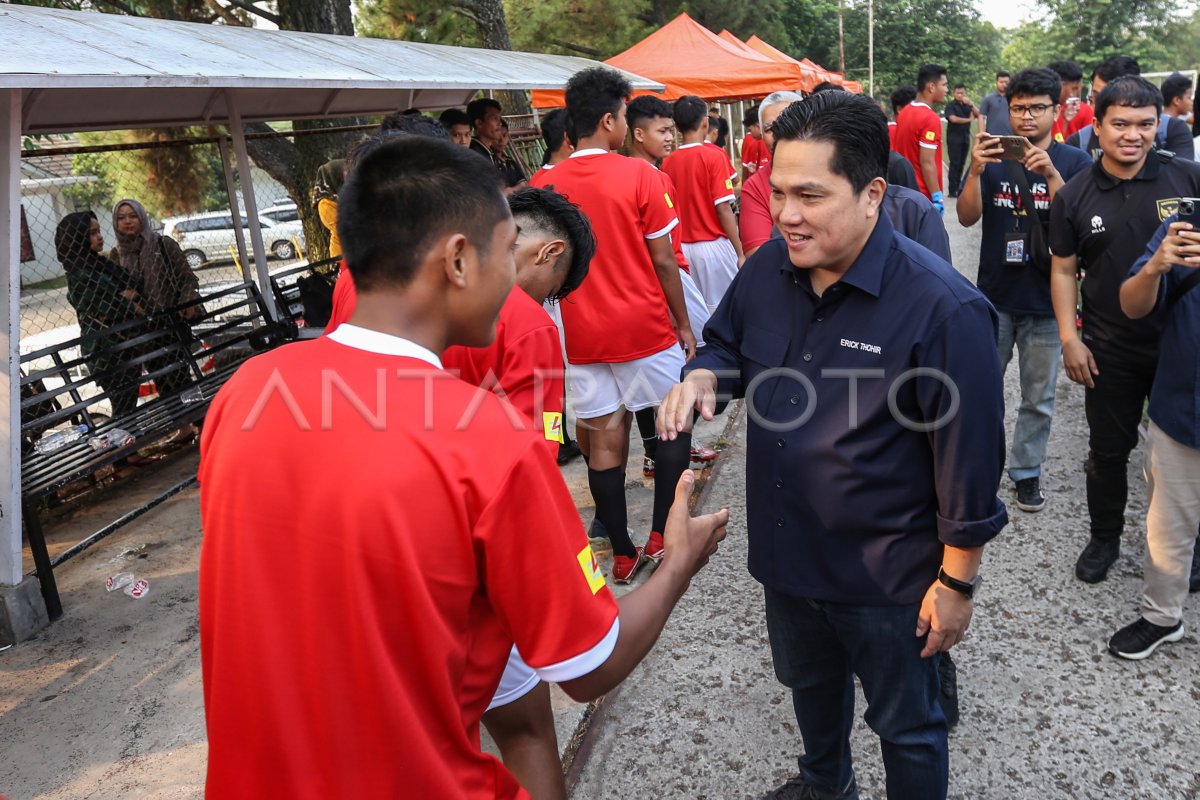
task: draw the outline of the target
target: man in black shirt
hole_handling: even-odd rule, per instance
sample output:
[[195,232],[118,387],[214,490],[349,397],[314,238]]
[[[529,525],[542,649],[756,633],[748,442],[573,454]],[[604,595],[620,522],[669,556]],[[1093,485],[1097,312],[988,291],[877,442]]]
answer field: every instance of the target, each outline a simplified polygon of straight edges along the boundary
[[525,183],[526,177],[518,163],[505,155],[502,144],[507,138],[501,105],[492,98],[479,98],[468,104],[467,111],[474,133],[469,147],[489,159],[500,174],[507,192]]
[[[1128,76],[1113,80],[1098,96],[1095,111],[1095,133],[1102,155],[1089,171],[1077,175],[1053,198],[1049,246],[1052,254],[1051,294],[1063,350],[1063,364],[1070,379],[1087,387],[1085,398],[1090,450],[1086,470],[1090,540],[1075,565],[1078,579],[1091,583],[1102,581],[1118,555],[1126,505],[1128,457],[1138,441],[1138,427],[1155,372],[1162,321],[1160,312],[1132,321],[1121,311],[1119,286],[1163,220],[1174,212],[1180,197],[1200,196],[1200,164],[1154,151],[1162,105],[1159,89],[1140,77]],[[1076,269],[1084,265],[1082,336],[1076,333]]]
[[963,174],[963,170],[970,147],[970,122],[979,115],[973,103],[967,98],[965,85],[960,83],[953,86],[953,100],[947,104],[944,111],[947,122],[946,142],[949,160],[948,182],[946,188],[947,194],[951,197],[957,197]]

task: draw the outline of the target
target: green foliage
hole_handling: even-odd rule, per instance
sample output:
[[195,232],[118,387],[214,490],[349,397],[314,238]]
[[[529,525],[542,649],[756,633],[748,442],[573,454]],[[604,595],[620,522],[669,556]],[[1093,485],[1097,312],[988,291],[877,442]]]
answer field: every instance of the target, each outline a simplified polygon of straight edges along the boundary
[[567,0],[563,2],[546,2],[542,0],[506,0],[505,7],[513,49],[591,57],[603,60],[625,50],[655,30],[642,16],[646,10],[643,0]]
[[446,3],[439,0],[355,0],[356,14],[356,33],[361,36],[464,46],[482,46],[482,41],[477,27],[473,22]]

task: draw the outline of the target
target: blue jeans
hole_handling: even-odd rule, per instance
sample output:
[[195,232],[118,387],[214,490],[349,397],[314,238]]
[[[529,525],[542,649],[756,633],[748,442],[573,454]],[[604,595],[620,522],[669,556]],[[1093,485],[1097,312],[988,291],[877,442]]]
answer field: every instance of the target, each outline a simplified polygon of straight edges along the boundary
[[766,619],[776,675],[780,682],[792,690],[794,710],[806,753],[798,759],[801,773],[813,788],[834,794],[845,790],[853,776],[849,739],[854,719],[854,675],[860,679],[867,702],[865,721],[880,738],[889,800],[945,800],[947,792],[948,772],[947,724],[938,701],[937,658],[922,659],[919,655],[925,640],[914,635],[920,604],[901,606],[858,606],[797,598],[766,587]]
[[1017,348],[1021,397],[1008,465],[1008,473],[1013,482],[1039,476],[1045,458],[1055,404],[1056,379],[1061,357],[1061,347],[1056,320],[1052,317],[1015,315],[999,312],[998,351],[1005,372],[1012,357],[1014,343]]

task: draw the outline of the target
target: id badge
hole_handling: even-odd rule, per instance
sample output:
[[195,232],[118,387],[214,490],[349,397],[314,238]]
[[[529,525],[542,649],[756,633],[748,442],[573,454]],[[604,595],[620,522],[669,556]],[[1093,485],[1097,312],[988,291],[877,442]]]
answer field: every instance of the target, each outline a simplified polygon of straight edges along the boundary
[[1009,265],[1022,266],[1027,263],[1028,247],[1028,235],[1020,232],[1012,232],[1005,235],[1005,254],[1004,263]]

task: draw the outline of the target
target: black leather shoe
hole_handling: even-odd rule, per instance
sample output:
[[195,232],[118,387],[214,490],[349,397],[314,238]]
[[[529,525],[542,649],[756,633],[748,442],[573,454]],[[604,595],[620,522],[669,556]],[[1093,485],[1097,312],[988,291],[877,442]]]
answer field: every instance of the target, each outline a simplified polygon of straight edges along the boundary
[[1120,544],[1118,540],[1102,540],[1092,537],[1077,560],[1076,569],[1076,575],[1079,580],[1092,584],[1105,580],[1109,569],[1118,557]]

